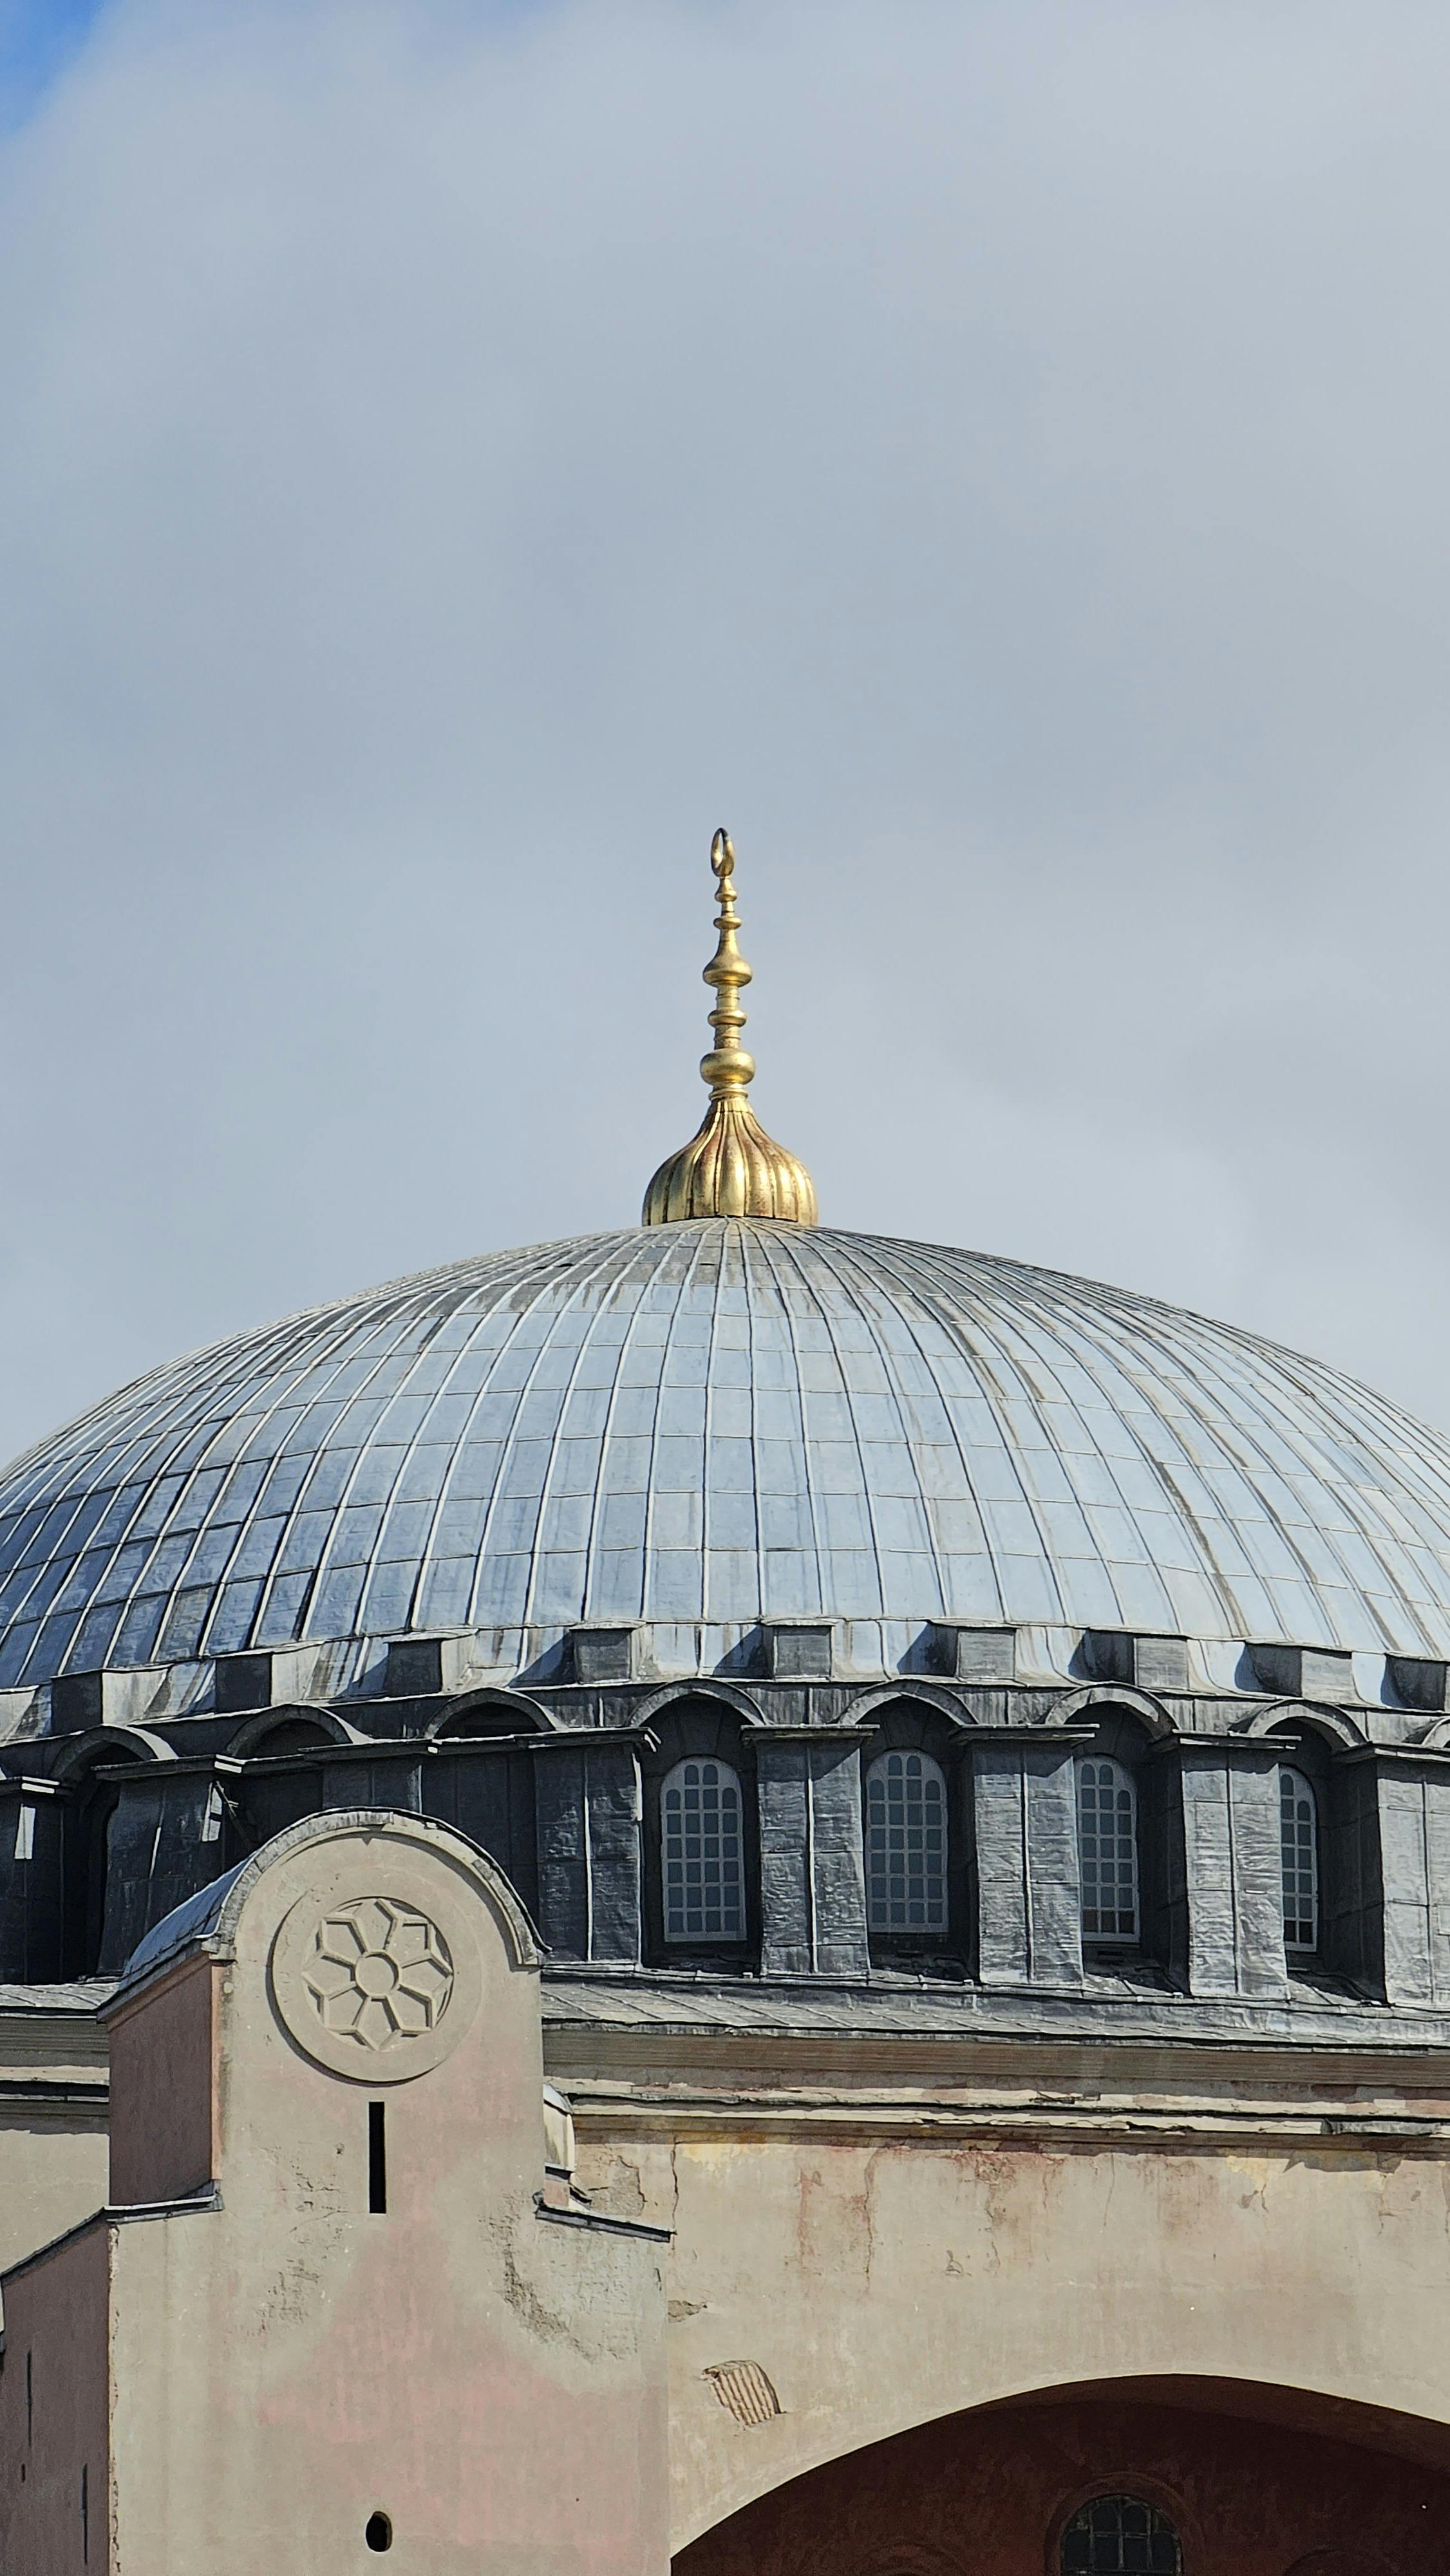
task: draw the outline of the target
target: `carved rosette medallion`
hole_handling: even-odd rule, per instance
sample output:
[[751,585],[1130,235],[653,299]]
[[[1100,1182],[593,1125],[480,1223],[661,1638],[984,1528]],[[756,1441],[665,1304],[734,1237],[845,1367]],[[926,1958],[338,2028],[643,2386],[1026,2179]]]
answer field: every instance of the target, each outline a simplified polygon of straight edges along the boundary
[[423,1904],[394,1890],[322,1900],[303,1898],[287,1915],[273,1945],[270,1982],[278,2016],[303,2053],[333,2072],[371,2083],[411,2078],[437,2064],[463,2033],[478,2000],[467,1957],[459,1958],[457,1926],[452,1937]]
[[454,1981],[451,1957],[442,1932],[425,1914],[392,1898],[368,1897],[340,1906],[325,1917],[317,1929],[314,1960],[304,1973],[304,1984],[328,2033],[348,2036],[362,2049],[375,2052],[435,2030],[448,2008]]

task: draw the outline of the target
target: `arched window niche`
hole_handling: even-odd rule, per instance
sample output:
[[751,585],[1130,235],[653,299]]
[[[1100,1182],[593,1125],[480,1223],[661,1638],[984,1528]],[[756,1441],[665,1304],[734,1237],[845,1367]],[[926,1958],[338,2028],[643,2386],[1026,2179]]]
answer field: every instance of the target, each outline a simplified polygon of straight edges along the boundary
[[128,1771],[145,1768],[136,1748],[122,1740],[93,1751],[68,1775],[61,1830],[60,1965],[63,1977],[78,1978],[119,1970],[127,1943],[123,1936],[114,1958],[107,1958],[107,1945],[112,1836],[121,1796],[121,1783],[100,1775],[124,1764]]
[[529,1739],[547,1732],[536,1708],[499,1696],[476,1699],[453,1713],[434,1730],[422,1766],[421,1792],[424,1812],[462,1831],[497,1862],[530,1915],[537,1918],[539,1898],[537,1832],[537,1757],[529,1748]]
[[337,1740],[323,1724],[300,1712],[290,1712],[259,1728],[245,1730],[243,1740],[245,1765],[236,1800],[248,1844],[255,1849],[288,1826],[322,1811],[325,1805],[322,1759]]
[[745,1970],[758,1952],[758,1822],[753,1767],[735,1710],[701,1695],[669,1704],[650,1718],[655,1749],[642,1757],[646,1951],[652,1965]]
[[1081,1746],[1076,1761],[1077,1837],[1081,1895],[1081,1930],[1084,1964],[1090,1969],[1111,1970],[1139,1960],[1166,1969],[1169,1952],[1169,1853],[1173,1835],[1173,1768],[1155,1755],[1154,1741],[1140,1718],[1125,1710],[1103,1709],[1092,1741]]
[[874,1965],[957,1979],[970,1972],[968,1858],[972,1845],[970,1740],[935,1709],[905,1699],[871,1710],[873,1737],[862,1758],[863,1857],[869,1954]]

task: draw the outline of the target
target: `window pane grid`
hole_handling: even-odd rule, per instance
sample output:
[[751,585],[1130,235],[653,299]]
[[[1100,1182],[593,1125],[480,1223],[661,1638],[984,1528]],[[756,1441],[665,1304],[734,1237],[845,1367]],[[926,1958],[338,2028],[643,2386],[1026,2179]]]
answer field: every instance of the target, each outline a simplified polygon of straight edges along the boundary
[[1105,1758],[1081,1760],[1078,1775],[1078,1810],[1083,1934],[1101,1939],[1136,1940],[1139,1928],[1139,1904],[1135,1790],[1123,1767]]
[[722,1762],[690,1759],[675,1766],[665,1781],[661,1801],[665,1939],[672,1942],[741,1939],[745,1930],[740,1788],[734,1772]]
[[866,1859],[868,1926],[873,1932],[943,1932],[948,1924],[946,1872],[947,1844],[945,1785],[941,1770],[930,1756],[912,1751],[883,1754],[869,1767],[866,1786]]
[[1319,1933],[1319,1903],[1316,1802],[1311,1784],[1301,1774],[1286,1768],[1280,1772],[1281,1846],[1284,1937],[1287,1949],[1303,1952],[1317,1949]]
[[1182,2560],[1178,2534],[1170,2519],[1151,2504],[1128,2495],[1096,2498],[1074,2515],[1063,2533],[1061,2552],[1062,2576],[1140,2576],[1181,2576]]

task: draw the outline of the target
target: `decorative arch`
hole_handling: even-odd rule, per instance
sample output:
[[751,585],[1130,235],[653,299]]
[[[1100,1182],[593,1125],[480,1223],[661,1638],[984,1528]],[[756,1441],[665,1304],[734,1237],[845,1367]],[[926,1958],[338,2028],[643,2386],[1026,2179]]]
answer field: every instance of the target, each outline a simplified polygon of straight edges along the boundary
[[541,1734],[559,1731],[556,1722],[538,1702],[524,1695],[495,1688],[483,1688],[466,1693],[453,1700],[421,1740],[428,1744],[467,1736],[469,1718],[485,1718],[489,1723],[479,1729],[475,1740],[487,1740],[488,1733]]
[[1154,1697],[1130,1685],[1111,1683],[1093,1683],[1072,1690],[1054,1705],[1043,1723],[1044,1731],[1072,1725],[1087,1715],[1114,1710],[1136,1717],[1154,1738],[1172,1737],[1180,1731],[1164,1705]]
[[54,1776],[59,1784],[70,1785],[107,1762],[132,1760],[143,1763],[167,1762],[176,1759],[174,1749],[162,1737],[143,1727],[128,1725],[114,1725],[93,1729],[78,1740]]
[[[247,1719],[228,1743],[227,1753],[240,1759],[265,1752],[267,1739],[287,1727],[303,1724],[317,1728],[328,1743],[344,1746],[361,1744],[368,1741],[361,1731],[326,1706],[297,1703],[284,1703],[269,1708]],[[324,1748],[319,1745],[305,1749],[321,1752]]]
[[878,1710],[914,1702],[938,1715],[954,1728],[966,1734],[977,1731],[978,1721],[949,1687],[910,1674],[897,1680],[869,1688],[851,1702],[845,1721],[848,1726],[862,1725]]
[[1243,1721],[1237,1731],[1256,1737],[1268,1736],[1289,1723],[1311,1730],[1332,1749],[1352,1749],[1365,1745],[1369,1740],[1363,1728],[1344,1711],[1326,1704],[1307,1703],[1301,1700],[1284,1700],[1255,1712]]
[[645,1699],[634,1712],[633,1723],[642,1732],[658,1718],[668,1717],[675,1707],[685,1702],[714,1701],[729,1711],[745,1725],[758,1726],[767,1723],[761,1704],[753,1695],[736,1684],[713,1676],[669,1682]]

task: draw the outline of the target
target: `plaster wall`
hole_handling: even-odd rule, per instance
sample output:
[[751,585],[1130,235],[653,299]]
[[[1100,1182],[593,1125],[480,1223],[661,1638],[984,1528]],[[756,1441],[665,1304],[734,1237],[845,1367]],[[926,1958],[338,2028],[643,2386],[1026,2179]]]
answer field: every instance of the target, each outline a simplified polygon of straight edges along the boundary
[[[752,2135],[738,2103],[711,2136],[693,2129],[670,2139],[592,2114],[583,2177],[648,2214],[667,2210],[677,2231],[670,2269],[672,2523],[675,2549],[780,2483],[909,2426],[1048,2386],[1192,2372],[1330,2394],[1450,2425],[1450,2164],[1434,2156],[1327,2147],[1272,2151],[955,2142],[937,2136],[855,2137],[839,2112],[831,2129]],[[756,2363],[781,2411],[743,2421],[730,2409],[724,2364]]]
[[82,2127],[35,2108],[0,2106],[0,2271],[44,2245],[101,2207],[107,2196],[107,2143],[103,2097],[96,2118]]
[[[646,2576],[666,2559],[662,2247],[537,2214],[544,2151],[537,1973],[511,1951],[505,1918],[480,1889],[481,1863],[440,1829],[403,1826],[311,1832],[268,1866],[242,1910],[221,1985],[217,2128],[221,2208],[128,2225],[117,2233],[112,2327],[118,2576],[254,2576],[257,2566],[306,2566],[312,2576],[356,2576],[370,2514],[388,2514],[398,2576],[452,2576],[477,2555],[517,2576]],[[408,2082],[350,2081],[311,2061],[288,2035],[272,2000],[272,1939],[293,1909],[343,1905],[378,1889],[445,1921],[462,1990],[468,1940],[476,1943],[477,2010],[449,2055]],[[387,2209],[369,2210],[369,2107],[385,2110]],[[117,2086],[147,2062],[140,2041],[116,2067]]]

